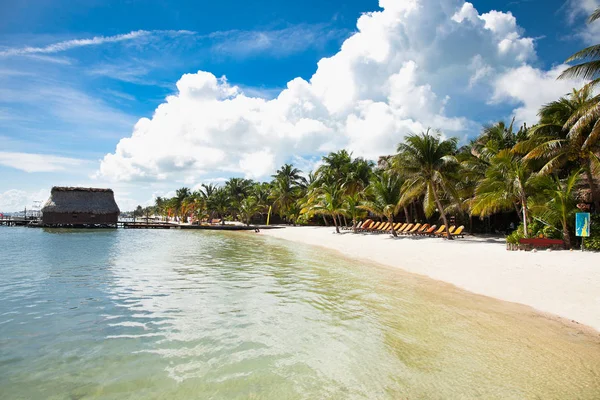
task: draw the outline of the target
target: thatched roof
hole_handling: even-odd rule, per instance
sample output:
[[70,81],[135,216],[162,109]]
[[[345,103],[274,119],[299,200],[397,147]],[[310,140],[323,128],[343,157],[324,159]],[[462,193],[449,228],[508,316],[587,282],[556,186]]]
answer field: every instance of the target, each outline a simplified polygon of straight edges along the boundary
[[53,187],[51,191],[51,195],[42,208],[42,213],[46,212],[63,213],[81,213],[104,214],[121,213],[115,201],[112,189],[87,188],[75,187]]

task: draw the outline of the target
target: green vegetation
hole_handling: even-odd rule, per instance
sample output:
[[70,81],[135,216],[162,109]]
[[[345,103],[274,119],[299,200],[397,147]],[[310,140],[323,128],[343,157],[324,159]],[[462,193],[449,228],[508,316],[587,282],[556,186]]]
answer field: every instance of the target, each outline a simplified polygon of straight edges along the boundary
[[[269,210],[283,222],[291,224],[317,223],[332,224],[336,229],[351,224],[356,232],[357,221],[369,215],[391,222],[398,220],[427,222],[449,226],[452,219],[487,219],[489,227],[493,217],[500,216],[504,221],[513,219],[520,225],[506,240],[516,244],[520,238],[542,236],[563,239],[569,247],[577,245],[574,233],[574,216],[578,209],[592,206],[596,212],[600,211],[600,195],[597,188],[600,171],[600,97],[593,94],[593,88],[600,80],[600,44],[577,53],[569,61],[583,61],[566,70],[562,77],[583,77],[590,80],[588,84],[542,107],[539,113],[539,123],[531,127],[524,125],[515,132],[514,121],[508,125],[502,121],[483,128],[480,135],[469,143],[459,148],[457,138],[445,138],[440,132],[428,130],[419,134],[404,132],[407,136],[397,147],[395,154],[382,156],[377,164],[362,158],[355,158],[345,150],[329,153],[316,170],[306,174],[289,164],[283,165],[272,177],[271,182],[260,182],[239,178],[230,178],[223,186],[203,185],[197,192],[181,187],[171,199],[157,198],[154,206],[146,209],[138,208],[135,215],[146,216],[152,213],[172,218],[198,220],[218,218],[241,221],[249,225],[252,220],[265,222]],[[594,215],[592,226],[592,238],[586,240],[589,248],[600,249],[600,217]],[[594,22],[600,15],[600,8],[589,20]]]

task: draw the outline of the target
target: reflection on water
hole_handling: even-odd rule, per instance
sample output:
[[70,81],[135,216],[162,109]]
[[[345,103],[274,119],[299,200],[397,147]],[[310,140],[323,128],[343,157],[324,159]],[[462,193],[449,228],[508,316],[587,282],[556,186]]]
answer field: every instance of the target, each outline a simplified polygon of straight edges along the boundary
[[514,399],[533,398],[597,398],[600,391],[600,342],[597,335],[584,333],[576,327],[541,317],[527,308],[487,299],[401,272],[350,261],[336,254],[247,233],[115,230],[107,231],[83,231],[0,228],[2,248],[0,291],[0,392],[3,398],[91,398],[114,399],[128,398],[299,399],[334,398],[396,399],[401,398],[446,399],[457,398]]

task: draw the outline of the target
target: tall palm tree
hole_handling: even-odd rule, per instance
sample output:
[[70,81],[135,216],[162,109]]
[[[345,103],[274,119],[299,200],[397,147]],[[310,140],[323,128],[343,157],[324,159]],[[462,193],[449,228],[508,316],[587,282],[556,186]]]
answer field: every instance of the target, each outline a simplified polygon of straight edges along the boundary
[[574,89],[572,93],[542,107],[539,113],[541,123],[529,131],[529,139],[520,143],[514,149],[518,151],[527,152],[526,160],[539,160],[544,163],[539,172],[544,175],[557,172],[562,169],[576,169],[583,168],[592,196],[596,209],[600,211],[600,197],[594,179],[594,171],[600,164],[596,155],[600,147],[600,115],[586,115],[586,111],[598,104],[600,97],[594,95],[590,86],[586,86],[579,90]]
[[[566,69],[559,77],[559,79],[565,79],[580,78],[586,80],[591,80],[591,85],[594,86],[600,82],[600,43],[586,48],[574,54],[565,61],[568,63],[576,61],[580,61],[579,63]],[[600,8],[597,8],[588,19],[587,23],[591,24],[600,19]]]
[[528,235],[528,222],[529,218],[528,211],[528,199],[536,191],[535,176],[529,164],[523,161],[520,157],[509,150],[502,150],[493,158],[484,178],[477,187],[471,208],[471,213],[482,217],[487,216],[503,211],[516,210],[524,226],[525,237]]
[[239,212],[241,216],[244,223],[249,226],[251,220],[255,215],[259,213],[261,206],[255,196],[249,196],[242,199],[239,204]]
[[555,175],[547,178],[542,192],[544,196],[537,203],[532,206],[531,210],[541,221],[562,231],[563,238],[568,249],[572,247],[572,240],[570,226],[578,210],[575,195],[576,189],[576,185],[581,175],[581,171],[575,171],[562,181]]
[[218,188],[212,195],[209,200],[208,205],[210,209],[218,214],[221,219],[221,224],[225,224],[225,218],[229,212],[231,207],[231,203],[228,191],[224,188]]
[[249,195],[253,185],[252,181],[248,179],[238,178],[231,178],[225,182],[224,188],[227,192],[229,196],[231,204],[231,211],[235,220],[236,214],[239,208],[241,201]]
[[344,199],[344,207],[349,215],[352,219],[352,224],[353,232],[356,233],[357,231],[357,219],[367,213],[361,207],[364,202],[364,196],[363,192],[357,192],[353,194],[346,195]]
[[401,190],[403,182],[397,174],[386,172],[381,172],[373,176],[370,184],[367,189],[367,200],[360,207],[382,217],[387,218],[388,222],[392,225],[391,232],[394,237],[398,237],[394,227],[394,215],[398,212],[402,205],[401,201]]
[[312,205],[311,211],[316,214],[324,215],[328,215],[333,218],[336,231],[336,233],[340,233],[339,226],[336,217],[346,212],[344,207],[343,192],[339,186],[335,184],[326,184],[321,187],[320,192],[319,202],[313,206]]
[[287,217],[292,206],[302,195],[303,190],[306,186],[306,179],[300,174],[303,172],[289,164],[285,164],[273,177],[271,196],[274,205],[277,209],[279,214],[283,217]]
[[[448,228],[448,223],[442,201],[442,194],[452,194],[453,188],[450,179],[450,174],[458,162],[455,156],[457,149],[457,138],[442,140],[439,133],[433,134],[429,129],[420,135],[412,134],[406,137],[405,142],[398,145],[397,164],[406,175],[406,181],[403,187],[402,203],[407,204],[418,197],[424,195],[423,205],[426,216],[431,216],[437,207],[444,224]],[[447,228],[446,232],[448,239],[453,239]]]

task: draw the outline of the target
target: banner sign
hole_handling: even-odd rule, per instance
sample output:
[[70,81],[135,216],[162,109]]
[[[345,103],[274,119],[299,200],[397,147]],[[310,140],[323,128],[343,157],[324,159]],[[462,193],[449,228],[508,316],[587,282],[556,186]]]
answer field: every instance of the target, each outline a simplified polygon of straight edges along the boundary
[[581,237],[590,237],[590,213],[576,213],[576,236]]

